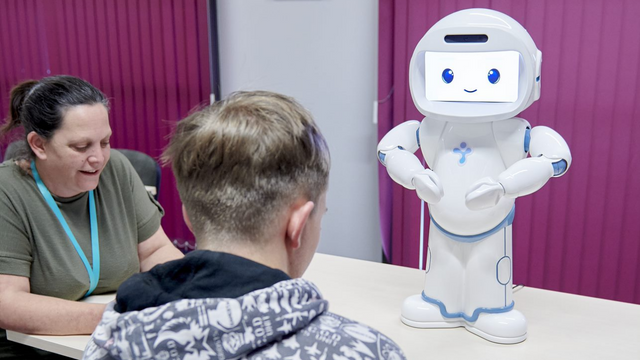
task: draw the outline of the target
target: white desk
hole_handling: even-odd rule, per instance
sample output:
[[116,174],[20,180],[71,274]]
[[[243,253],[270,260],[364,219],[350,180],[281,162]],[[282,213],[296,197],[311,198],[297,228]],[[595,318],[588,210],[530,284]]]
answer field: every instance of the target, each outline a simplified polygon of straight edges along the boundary
[[501,345],[489,342],[461,328],[445,329],[416,329],[403,325],[399,320],[401,304],[406,297],[420,292],[424,283],[424,273],[418,270],[357,260],[340,258],[317,254],[305,276],[316,284],[330,303],[330,311],[364,323],[384,333],[398,343],[410,360],[433,359],[504,360],[525,359],[593,359],[640,360],[640,305],[617,302],[526,287],[514,292],[515,307],[525,315],[528,321],[528,339],[523,343],[512,345]]
[[[400,306],[405,297],[421,291],[424,279],[423,272],[418,270],[320,254],[316,255],[304,277],[314,282],[321,290],[324,296],[330,303],[330,311],[362,322],[381,331],[398,343],[410,360],[439,359],[499,360],[504,359],[593,359],[640,360],[640,305],[617,302],[525,287],[514,294],[517,309],[527,317],[529,336],[525,342],[514,345],[500,345],[486,341],[461,328],[420,330],[405,326],[399,321]],[[75,358],[80,358],[89,336],[31,336],[7,331],[8,339]],[[102,302],[109,300],[97,299]]]

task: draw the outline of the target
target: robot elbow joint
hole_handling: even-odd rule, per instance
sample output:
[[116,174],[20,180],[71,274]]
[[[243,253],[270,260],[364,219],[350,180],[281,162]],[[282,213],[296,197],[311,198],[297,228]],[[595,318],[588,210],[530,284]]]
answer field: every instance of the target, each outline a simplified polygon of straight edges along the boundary
[[568,165],[566,160],[561,160],[557,161],[552,163],[552,164],[554,172],[553,176],[556,177],[563,175],[566,172]]
[[378,151],[378,158],[382,165],[386,166],[385,160],[386,156],[386,154],[380,151]]

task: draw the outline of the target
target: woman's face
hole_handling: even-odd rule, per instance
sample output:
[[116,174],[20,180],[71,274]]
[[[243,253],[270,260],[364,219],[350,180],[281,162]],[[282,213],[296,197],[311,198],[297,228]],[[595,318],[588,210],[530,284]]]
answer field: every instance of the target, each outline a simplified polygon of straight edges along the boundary
[[52,193],[61,197],[70,197],[96,188],[98,184],[100,175],[110,156],[110,138],[112,133],[109,123],[108,112],[102,104],[73,106],[65,111],[61,127],[55,131],[52,137],[43,144],[46,156],[39,164],[37,168],[44,167],[43,180]]

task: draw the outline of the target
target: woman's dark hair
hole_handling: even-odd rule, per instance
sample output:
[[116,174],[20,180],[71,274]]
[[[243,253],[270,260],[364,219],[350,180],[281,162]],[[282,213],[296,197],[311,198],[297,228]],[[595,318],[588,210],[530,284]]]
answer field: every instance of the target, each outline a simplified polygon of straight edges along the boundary
[[9,131],[22,125],[25,131],[25,136],[33,131],[45,139],[50,139],[55,131],[61,126],[65,110],[73,106],[84,105],[102,104],[108,109],[109,105],[108,100],[104,94],[88,82],[76,77],[65,75],[60,75],[43,78],[39,81],[30,80],[20,83],[11,90],[10,97],[10,108],[8,117],[5,124],[0,127],[0,137],[5,136]]

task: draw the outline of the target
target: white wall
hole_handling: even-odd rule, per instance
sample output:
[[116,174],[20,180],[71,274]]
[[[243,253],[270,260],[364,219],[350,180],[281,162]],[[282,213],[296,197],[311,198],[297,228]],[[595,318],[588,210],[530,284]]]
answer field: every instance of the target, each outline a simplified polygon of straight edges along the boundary
[[318,251],[326,253],[370,260],[381,261],[381,250],[379,224],[376,146],[376,126],[373,122],[373,104],[377,96],[377,67],[378,1],[372,0],[218,0],[221,88],[223,97],[232,91],[262,89],[280,92],[294,97],[311,111],[328,142],[333,157],[328,196],[328,211],[323,222],[322,236]]

